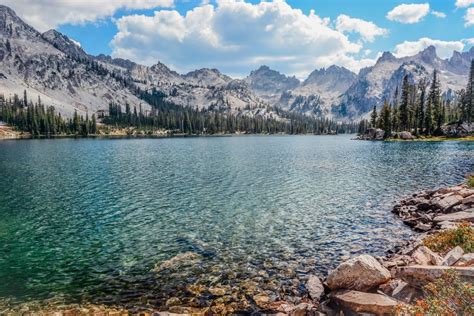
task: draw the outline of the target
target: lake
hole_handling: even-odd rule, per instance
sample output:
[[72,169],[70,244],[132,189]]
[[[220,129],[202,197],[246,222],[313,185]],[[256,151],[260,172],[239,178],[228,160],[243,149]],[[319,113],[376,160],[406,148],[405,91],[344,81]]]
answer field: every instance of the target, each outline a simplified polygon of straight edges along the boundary
[[[323,274],[344,258],[361,253],[383,255],[386,250],[412,235],[411,231],[389,212],[397,200],[416,191],[459,183],[474,166],[474,142],[376,142],[354,141],[347,135],[334,136],[258,136],[149,139],[71,139],[0,141],[0,297],[15,302],[53,298],[62,302],[88,301],[138,306],[161,305],[172,295],[194,305],[205,304],[213,298],[202,294],[200,287],[226,286],[240,298],[251,287],[272,291],[278,296],[289,299],[302,291],[300,284],[310,273]],[[189,260],[165,261],[183,253]],[[164,263],[174,265],[165,269],[157,268]]]

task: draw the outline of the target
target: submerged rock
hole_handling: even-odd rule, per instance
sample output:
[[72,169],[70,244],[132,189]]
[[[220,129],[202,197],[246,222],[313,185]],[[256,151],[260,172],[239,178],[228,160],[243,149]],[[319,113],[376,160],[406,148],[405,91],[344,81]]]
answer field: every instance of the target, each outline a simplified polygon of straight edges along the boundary
[[314,275],[310,275],[308,280],[305,285],[305,286],[308,291],[309,295],[313,301],[314,301],[318,302],[323,294],[324,292],[324,288],[323,284],[318,277]]
[[340,289],[350,289],[363,291],[368,290],[388,281],[391,277],[390,272],[384,267],[373,257],[369,255],[361,255],[345,262],[338,266],[335,270],[331,271],[327,279],[328,287],[333,290]]
[[185,253],[179,254],[172,258],[163,262],[160,264],[155,266],[154,271],[158,272],[169,269],[176,269],[183,265],[184,264],[189,264],[190,262],[200,258],[200,257],[197,253],[191,252],[187,252]]

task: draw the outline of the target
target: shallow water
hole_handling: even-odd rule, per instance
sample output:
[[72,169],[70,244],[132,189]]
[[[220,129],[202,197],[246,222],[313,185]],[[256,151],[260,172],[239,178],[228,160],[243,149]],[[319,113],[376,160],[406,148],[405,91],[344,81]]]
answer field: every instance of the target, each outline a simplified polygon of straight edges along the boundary
[[[300,284],[310,272],[323,273],[347,256],[362,253],[381,255],[399,240],[409,237],[412,233],[389,212],[400,197],[416,191],[460,182],[465,174],[474,169],[474,142],[375,142],[353,141],[347,136],[263,136],[151,139],[76,139],[0,141],[0,298],[12,298],[17,302],[61,296],[67,301],[87,301],[150,306],[162,305],[169,296],[183,297],[196,306],[206,305],[211,298],[205,291],[190,292],[189,285],[226,286],[236,292],[234,300],[246,293],[264,290],[273,293],[272,299],[298,296],[302,290]],[[153,267],[185,251],[197,253],[198,258],[189,262],[184,261],[176,268],[153,273]]]

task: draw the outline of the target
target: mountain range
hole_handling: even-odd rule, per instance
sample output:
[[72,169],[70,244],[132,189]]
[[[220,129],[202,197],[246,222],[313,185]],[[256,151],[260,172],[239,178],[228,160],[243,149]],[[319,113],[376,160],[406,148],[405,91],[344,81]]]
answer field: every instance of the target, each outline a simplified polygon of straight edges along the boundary
[[17,94],[22,96],[25,90],[30,99],[41,98],[42,103],[54,106],[63,115],[70,116],[74,111],[94,113],[108,108],[109,103],[128,104],[147,110],[151,107],[137,96],[137,91],[156,89],[166,95],[166,100],[179,105],[225,111],[246,111],[248,115],[275,115],[274,108],[315,116],[345,119],[355,119],[368,113],[372,107],[393,96],[406,73],[412,82],[425,78],[430,78],[434,69],[439,70],[441,86],[448,96],[466,85],[470,62],[474,57],[474,47],[466,52],[455,52],[450,59],[442,59],[437,56],[435,47],[431,46],[414,56],[399,58],[388,52],[384,53],[373,66],[364,68],[357,74],[343,67],[336,66],[315,70],[303,81],[271,69],[267,66],[262,66],[242,79],[234,79],[215,69],[200,69],[184,74],[179,74],[160,62],[152,66],[144,66],[129,60],[102,55],[90,56],[78,44],[56,30],[40,33],[20,19],[11,8],[0,5],[0,92],[7,97]]

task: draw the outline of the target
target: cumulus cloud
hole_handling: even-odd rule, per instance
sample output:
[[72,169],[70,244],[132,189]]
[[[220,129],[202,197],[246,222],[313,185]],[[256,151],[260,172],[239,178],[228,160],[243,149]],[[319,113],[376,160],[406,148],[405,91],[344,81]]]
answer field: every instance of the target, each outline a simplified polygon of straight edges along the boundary
[[[261,64],[266,64],[279,70],[291,74],[306,74],[318,67],[338,64],[356,71],[360,68],[374,62],[368,59],[360,60],[354,57],[362,50],[362,44],[352,42],[341,32],[331,27],[329,19],[320,17],[313,11],[305,15],[301,10],[295,9],[282,0],[253,4],[242,1],[230,0],[218,0],[215,5],[207,5],[196,7],[182,15],[174,10],[163,10],[155,11],[153,16],[139,15],[124,16],[116,21],[118,31],[111,43],[113,56],[131,59],[149,65],[155,63],[159,60],[182,72],[201,67],[216,67],[228,74],[242,76]],[[366,37],[371,38],[370,33],[364,33]]]
[[402,4],[397,6],[389,12],[387,14],[387,19],[405,24],[412,24],[417,23],[422,20],[425,16],[429,14],[430,10],[430,7],[428,3],[422,4]]
[[2,4],[9,6],[13,9],[28,23],[40,31],[45,31],[56,27],[62,24],[81,24],[112,16],[118,9],[149,9],[159,7],[170,7],[174,6],[174,0],[115,0],[111,1],[95,0],[80,1],[76,0],[43,0],[39,1],[23,0],[3,0]]
[[456,0],[456,3],[455,4],[457,8],[464,8],[468,7],[473,4],[474,4],[474,0]]
[[464,17],[465,23],[465,27],[468,27],[474,25],[474,8],[469,8],[466,13]]
[[440,58],[448,58],[452,56],[454,50],[458,51],[462,51],[465,45],[463,41],[448,41],[438,40],[427,38],[421,38],[417,41],[405,41],[397,45],[394,50],[394,55],[397,57],[401,57],[412,56],[416,54],[430,46],[435,46],[437,53]]
[[388,34],[388,30],[383,28],[378,27],[377,25],[372,22],[356,18],[351,17],[343,14],[338,16],[336,20],[336,29],[341,32],[355,32],[361,35],[362,40],[369,42],[373,42],[377,36],[383,36]]
[[447,15],[443,12],[433,10],[432,9],[431,14],[439,18],[446,18]]

